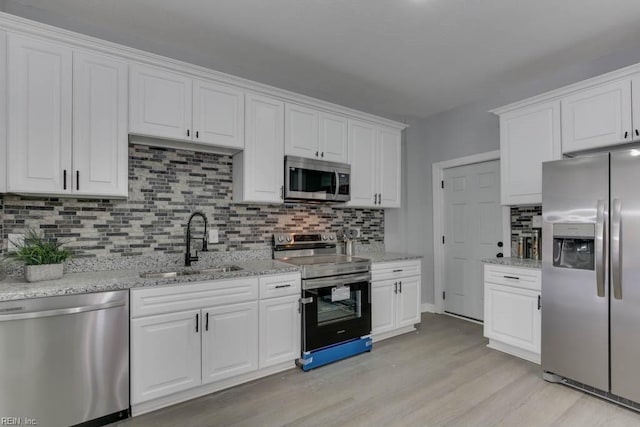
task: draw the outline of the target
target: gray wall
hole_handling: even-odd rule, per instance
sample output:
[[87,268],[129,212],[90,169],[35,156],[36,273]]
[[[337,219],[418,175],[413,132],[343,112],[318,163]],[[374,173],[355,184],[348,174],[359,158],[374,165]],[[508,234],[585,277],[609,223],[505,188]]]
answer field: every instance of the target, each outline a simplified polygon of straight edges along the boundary
[[499,119],[486,111],[494,108],[630,65],[640,62],[640,42],[635,49],[617,50],[595,60],[549,71],[533,79],[518,83],[506,83],[499,92],[479,100],[424,119],[412,120],[405,136],[403,159],[403,181],[406,185],[402,209],[398,211],[388,210],[385,219],[386,234],[385,243],[388,250],[406,251],[424,256],[423,265],[422,303],[434,303],[432,201],[432,163],[499,149]]

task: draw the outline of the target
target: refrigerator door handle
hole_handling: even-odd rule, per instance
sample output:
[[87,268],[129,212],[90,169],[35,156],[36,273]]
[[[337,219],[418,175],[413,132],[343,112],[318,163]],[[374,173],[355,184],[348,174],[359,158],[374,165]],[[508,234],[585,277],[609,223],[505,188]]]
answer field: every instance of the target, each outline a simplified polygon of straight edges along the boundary
[[597,205],[597,213],[595,242],[596,246],[595,250],[596,254],[596,266],[595,264],[596,271],[597,293],[598,297],[605,297],[605,257],[604,242],[605,238],[604,234],[605,226],[604,222],[605,210],[605,202],[602,200],[598,200]]
[[621,235],[622,219],[621,217],[622,203],[620,199],[613,199],[612,204],[611,243],[611,259],[612,269],[611,267],[613,290],[614,298],[619,300],[622,299],[622,258]]

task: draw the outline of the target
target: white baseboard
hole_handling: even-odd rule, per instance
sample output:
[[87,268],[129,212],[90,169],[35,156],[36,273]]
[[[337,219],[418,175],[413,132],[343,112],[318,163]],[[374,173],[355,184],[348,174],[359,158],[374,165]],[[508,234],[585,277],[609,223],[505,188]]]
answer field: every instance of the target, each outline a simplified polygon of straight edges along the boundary
[[435,304],[429,303],[422,303],[421,306],[421,312],[426,313],[424,312],[433,313],[437,313],[436,307]]

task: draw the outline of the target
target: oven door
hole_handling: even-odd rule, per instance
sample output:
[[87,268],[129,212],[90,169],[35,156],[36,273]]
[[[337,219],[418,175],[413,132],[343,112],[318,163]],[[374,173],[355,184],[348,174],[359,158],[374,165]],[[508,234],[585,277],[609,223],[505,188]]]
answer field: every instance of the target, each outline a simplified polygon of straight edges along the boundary
[[355,274],[315,279],[303,280],[303,339],[303,351],[312,351],[371,334],[371,328],[370,273],[363,274]]

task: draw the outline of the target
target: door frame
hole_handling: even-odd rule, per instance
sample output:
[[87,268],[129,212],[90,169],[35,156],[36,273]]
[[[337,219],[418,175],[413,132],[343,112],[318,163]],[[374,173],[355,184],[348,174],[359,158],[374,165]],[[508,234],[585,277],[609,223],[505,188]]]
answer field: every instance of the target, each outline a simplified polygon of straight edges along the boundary
[[[441,238],[444,234],[444,226],[443,222],[444,216],[444,194],[441,187],[441,183],[444,177],[444,171],[451,168],[496,160],[500,161],[500,151],[497,150],[434,163],[432,163],[432,170],[433,220],[434,288],[434,297],[435,313],[444,314],[444,303],[442,298],[444,270],[444,252]],[[502,221],[503,253],[510,255],[511,251],[511,243],[510,206],[502,206],[502,212],[503,216]]]

